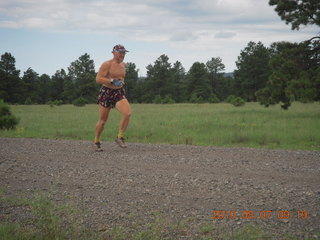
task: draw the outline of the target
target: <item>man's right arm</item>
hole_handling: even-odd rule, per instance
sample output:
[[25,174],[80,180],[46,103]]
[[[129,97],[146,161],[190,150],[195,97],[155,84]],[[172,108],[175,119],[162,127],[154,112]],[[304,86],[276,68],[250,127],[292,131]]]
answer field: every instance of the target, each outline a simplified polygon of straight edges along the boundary
[[111,78],[107,77],[109,74],[109,70],[111,66],[109,65],[111,64],[110,61],[106,61],[108,62],[103,63],[100,68],[96,76],[96,83],[100,84],[104,84],[106,85],[110,84]]

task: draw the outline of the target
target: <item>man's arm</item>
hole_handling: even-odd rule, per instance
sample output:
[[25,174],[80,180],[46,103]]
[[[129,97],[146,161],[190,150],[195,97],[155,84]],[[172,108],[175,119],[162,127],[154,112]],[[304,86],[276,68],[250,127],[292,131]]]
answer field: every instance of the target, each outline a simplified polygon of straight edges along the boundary
[[106,61],[108,62],[103,63],[100,68],[96,76],[96,83],[101,84],[110,84],[111,78],[106,76],[110,75],[109,74],[109,70],[111,66],[111,62],[110,61]]

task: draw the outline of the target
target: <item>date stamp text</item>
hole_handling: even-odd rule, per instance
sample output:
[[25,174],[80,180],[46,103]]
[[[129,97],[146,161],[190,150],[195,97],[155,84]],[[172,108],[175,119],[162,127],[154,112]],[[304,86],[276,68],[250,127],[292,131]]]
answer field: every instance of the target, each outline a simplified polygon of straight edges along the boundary
[[273,211],[269,210],[261,211],[246,210],[238,211],[214,210],[213,210],[212,213],[212,219],[214,220],[231,219],[263,219],[269,219],[274,218],[287,220],[290,219],[295,218],[303,220],[307,219],[309,215],[307,211],[303,210],[295,211],[283,210]]

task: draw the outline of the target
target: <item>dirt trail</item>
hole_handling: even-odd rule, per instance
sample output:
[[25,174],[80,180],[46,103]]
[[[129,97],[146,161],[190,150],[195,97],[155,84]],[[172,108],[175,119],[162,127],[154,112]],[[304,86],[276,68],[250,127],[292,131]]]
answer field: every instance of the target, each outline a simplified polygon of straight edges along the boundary
[[[87,209],[86,220],[90,227],[98,229],[122,225],[129,227],[135,224],[144,224],[152,219],[152,212],[158,211],[168,218],[178,221],[188,218],[193,219],[195,224],[211,223],[218,229],[234,228],[248,224],[258,223],[274,234],[286,232],[302,238],[320,236],[320,151],[265,150],[261,149],[239,148],[205,147],[182,145],[161,145],[128,143],[128,149],[121,149],[113,143],[103,143],[104,152],[94,152],[89,141],[80,141],[0,138],[0,179],[1,189],[8,195],[28,197],[38,191],[51,191],[53,184],[56,189],[56,201],[63,201],[66,195],[75,200],[80,208]],[[211,220],[215,211],[234,211],[237,215],[236,219]],[[259,219],[262,211],[272,211],[270,219]],[[0,205],[0,215],[14,213]],[[254,220],[247,214],[242,215],[243,211],[254,211]],[[289,211],[290,219],[285,217]],[[302,215],[307,212],[308,216]]]

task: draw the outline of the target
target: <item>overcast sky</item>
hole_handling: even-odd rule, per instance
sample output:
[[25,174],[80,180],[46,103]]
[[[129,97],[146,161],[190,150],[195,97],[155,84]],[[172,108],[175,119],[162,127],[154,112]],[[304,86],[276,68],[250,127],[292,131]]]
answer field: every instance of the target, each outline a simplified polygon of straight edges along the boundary
[[124,45],[130,51],[126,56],[125,61],[135,63],[141,76],[146,76],[146,66],[154,63],[160,55],[166,54],[172,64],[176,61],[180,61],[187,72],[193,63],[197,61],[205,63],[213,57],[220,57],[226,67],[225,71],[230,72],[237,68],[235,63],[240,53],[247,45],[249,41],[261,42],[268,47],[272,42],[281,41],[299,42],[315,36],[319,32],[319,28],[310,26],[302,28],[298,31],[292,31],[290,25],[286,25],[275,12],[274,7],[268,6],[268,0],[119,0],[0,0],[0,55],[8,51],[16,58],[16,68],[20,70],[22,74],[30,67],[40,75],[45,73],[51,76],[58,70],[63,69],[67,70],[68,66],[82,55],[88,53],[98,69],[102,62],[112,58],[111,50],[113,46],[119,43]]

